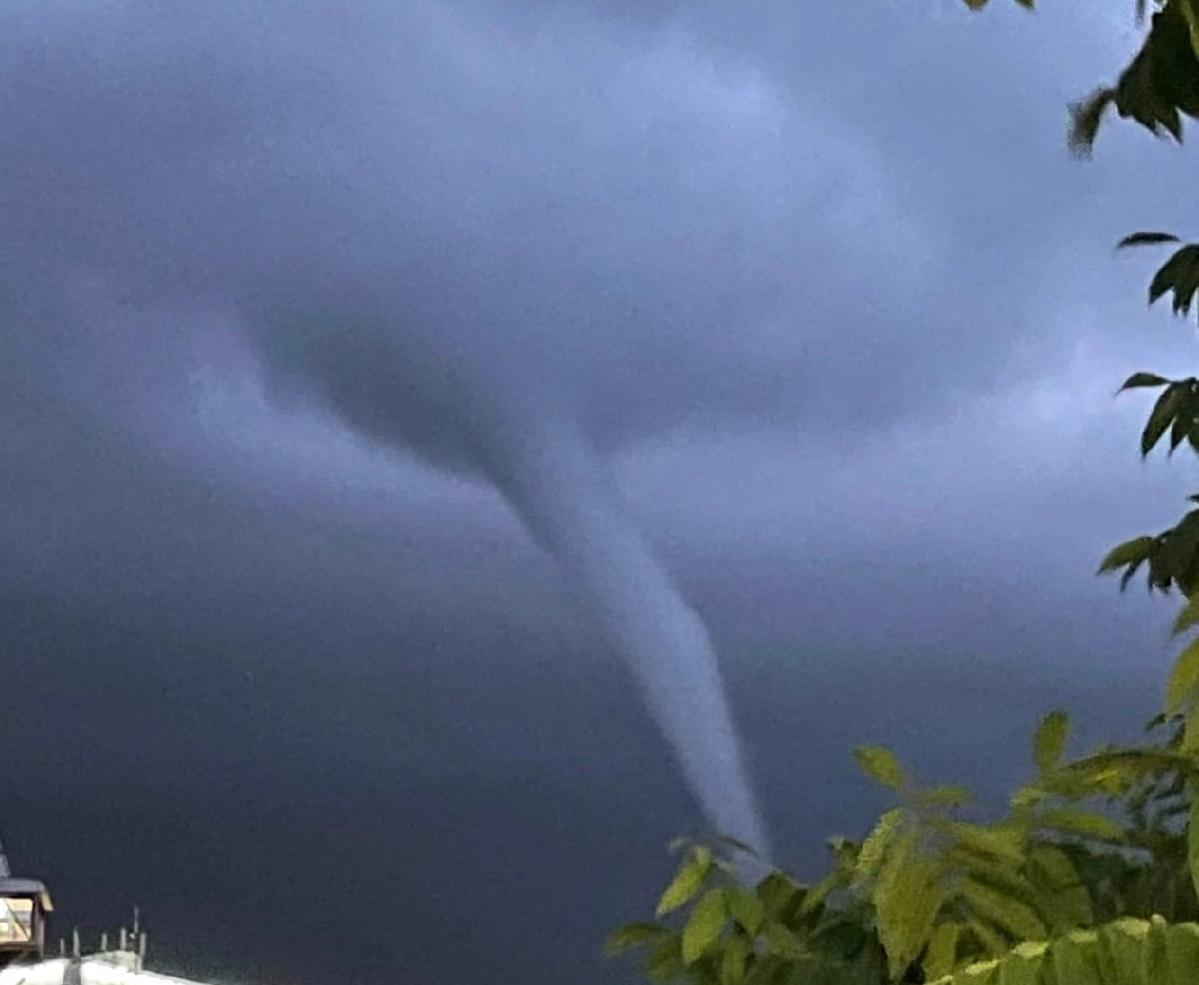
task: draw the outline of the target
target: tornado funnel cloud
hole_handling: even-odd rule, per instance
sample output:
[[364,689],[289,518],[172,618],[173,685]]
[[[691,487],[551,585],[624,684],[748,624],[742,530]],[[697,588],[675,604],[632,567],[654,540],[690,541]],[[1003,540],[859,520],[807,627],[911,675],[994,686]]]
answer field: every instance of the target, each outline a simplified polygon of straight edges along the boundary
[[750,846],[763,861],[769,857],[767,832],[757,809],[710,636],[696,612],[685,602],[623,508],[610,481],[582,441],[568,430],[541,428],[515,449],[508,473],[497,482],[533,537],[554,556],[574,586],[593,606],[607,636],[624,657],[652,715],[670,745],[685,781],[715,829]]
[[[352,430],[369,439],[416,455],[439,469],[485,479],[504,497],[532,538],[557,560],[566,579],[594,613],[607,639],[625,661],[653,718],[668,742],[685,781],[715,830],[750,846],[761,859],[768,859],[767,833],[757,810],[711,640],[698,614],[684,601],[622,505],[622,500],[574,416],[536,386],[520,387],[520,374],[478,354],[456,354],[434,333],[397,335],[389,331],[387,318],[363,319],[358,331],[330,331],[323,326],[344,323],[333,304],[305,303],[306,320],[280,316],[251,320],[267,367],[274,368],[276,391],[314,394]],[[746,862],[743,874],[753,876],[761,867]]]

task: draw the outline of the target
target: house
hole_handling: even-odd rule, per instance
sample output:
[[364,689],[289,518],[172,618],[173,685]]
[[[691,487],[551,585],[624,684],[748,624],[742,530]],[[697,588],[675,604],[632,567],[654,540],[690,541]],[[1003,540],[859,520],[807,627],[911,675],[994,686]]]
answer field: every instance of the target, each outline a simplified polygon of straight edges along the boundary
[[54,909],[48,890],[42,882],[31,879],[4,877],[0,879],[0,968],[17,960],[38,960],[44,956],[46,915]]

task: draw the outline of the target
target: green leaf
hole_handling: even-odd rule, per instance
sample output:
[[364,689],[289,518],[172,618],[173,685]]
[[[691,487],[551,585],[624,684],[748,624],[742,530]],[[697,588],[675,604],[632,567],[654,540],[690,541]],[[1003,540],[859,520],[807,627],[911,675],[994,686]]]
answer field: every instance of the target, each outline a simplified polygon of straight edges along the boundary
[[[960,889],[966,879],[985,886],[1004,897],[1024,904],[1040,915],[1041,893],[1018,867],[1002,861],[986,860],[976,858],[967,860],[967,864],[959,866],[960,878],[954,883],[955,889]],[[959,861],[957,857],[951,855],[952,860]]]
[[775,923],[765,925],[763,932],[770,954],[795,959],[804,957],[807,953],[794,933],[785,926]]
[[1004,954],[1009,950],[1010,944],[1001,934],[984,921],[972,916],[966,921],[966,925],[987,953],[996,956]]
[[1036,884],[1035,903],[1039,912],[1050,924],[1050,928],[1055,934],[1090,924],[1095,920],[1091,896],[1070,859],[1061,849],[1051,846],[1041,846],[1031,853],[1030,875]]
[[1172,626],[1172,635],[1178,636],[1199,623],[1199,594],[1196,597],[1189,599],[1179,612]]
[[743,980],[743,985],[774,985],[775,978],[779,973],[784,964],[780,960],[764,953],[758,953],[754,957]]
[[1174,291],[1174,309],[1177,314],[1187,304],[1196,287],[1197,262],[1199,262],[1199,245],[1189,244],[1176,251],[1156,273],[1149,288],[1149,301],[1151,305],[1168,291]]
[[887,955],[888,967],[892,978],[898,979],[926,945],[944,898],[944,891],[938,881],[938,868],[934,861],[922,855],[919,841],[920,831],[913,827],[902,834],[887,857],[873,893],[873,900],[877,914],[879,937]]
[[1117,249],[1140,245],[1151,245],[1172,242],[1180,242],[1179,237],[1172,234],[1159,232],[1137,232],[1124,237],[1117,245]]
[[743,985],[783,985],[787,977],[793,970],[792,964],[788,961],[769,954],[757,954],[754,959],[744,980]]
[[1172,982],[1185,982],[1188,975],[1193,974],[1192,969],[1199,967],[1199,925],[1187,923],[1170,926],[1166,933],[1166,949],[1167,963],[1173,973]]
[[766,908],[763,902],[756,892],[738,887],[734,887],[726,890],[726,900],[730,914],[744,929],[749,935],[753,936],[757,934],[765,918]]
[[[1059,942],[1051,944],[1047,942],[1024,942],[1016,946],[1011,953],[1003,958],[997,981],[999,985],[1039,985],[1053,981],[1062,985],[1069,982],[1080,982],[1092,980],[1098,985],[1106,985],[1100,977],[1089,978],[1077,976],[1079,961],[1067,959],[1059,963],[1052,960],[1053,949]],[[1069,949],[1071,945],[1067,940],[1065,947]]]
[[955,785],[942,785],[917,792],[917,800],[923,805],[931,807],[948,807],[952,808],[962,806],[971,802],[973,797],[970,791],[963,787]]
[[1025,941],[1002,951],[999,960],[973,962],[942,978],[926,975],[924,980],[937,985],[1182,985],[1195,981],[1195,970],[1199,965],[1199,925],[1191,923],[1171,924],[1155,914],[1151,919],[1119,918],[1094,930],[1077,930],[1048,941]]
[[1034,734],[1033,747],[1034,762],[1039,772],[1046,773],[1055,768],[1060,762],[1069,727],[1069,719],[1065,711],[1058,709],[1049,713],[1042,721]]
[[1091,895],[1083,885],[1072,888],[1061,890],[1038,899],[1037,909],[1049,924],[1052,932],[1058,934],[1082,927],[1090,926],[1095,919]]
[[842,919],[835,918],[829,922],[821,924],[811,937],[812,941],[819,944],[820,952],[831,952],[844,960],[851,960],[859,953],[866,942],[867,934],[865,923],[869,919],[867,910],[862,914],[851,914]]
[[1199,677],[1199,637],[1190,643],[1177,657],[1169,675],[1166,687],[1165,712],[1169,717],[1182,712],[1188,700],[1193,696]]
[[1138,563],[1149,557],[1156,543],[1156,538],[1148,536],[1141,536],[1119,544],[1107,554],[1098,569],[1099,574],[1111,572],[1126,564],[1133,563]]
[[755,893],[764,904],[766,919],[784,922],[790,919],[794,911],[799,905],[803,895],[800,886],[781,872],[773,871],[763,878],[754,889]]
[[1117,91],[1110,87],[1100,87],[1084,99],[1070,104],[1068,108],[1071,119],[1071,124],[1068,135],[1068,144],[1072,152],[1077,156],[1089,156],[1092,147],[1105,113],[1115,102]]
[[1147,583],[1150,593],[1155,589],[1166,593],[1170,581],[1169,576],[1164,573],[1163,567],[1156,556],[1150,556],[1148,566],[1148,574]]
[[1146,959],[1149,955],[1147,947],[1150,927],[1149,921],[1126,917],[1113,921],[1099,929],[1100,942],[1098,950],[1101,962],[1106,965],[1114,981],[1122,983],[1127,982],[1137,985],[1155,985],[1144,978]]
[[1137,372],[1130,376],[1116,392],[1119,393],[1129,389],[1137,388],[1158,387],[1169,383],[1170,381],[1155,374],[1144,372]]
[[663,893],[656,910],[656,915],[661,916],[678,908],[692,899],[701,887],[712,867],[711,853],[705,848],[699,847],[694,852],[692,860],[681,867],[674,879]]
[[725,947],[721,962],[721,985],[740,985],[745,976],[747,960],[751,952],[751,946],[749,941],[746,937],[736,936]]
[[1152,777],[1167,771],[1178,771],[1188,776],[1193,774],[1197,765],[1194,757],[1168,749],[1149,747],[1133,748],[1100,753],[1070,763],[1063,769],[1066,775],[1077,778],[1080,784],[1079,793],[1086,794],[1085,786],[1090,785],[1088,778],[1109,773],[1114,770],[1123,775],[1127,784],[1141,777]]
[[1130,565],[1121,578],[1120,589],[1123,592],[1142,563],[1141,561],[1136,561]]
[[1141,448],[1143,456],[1147,456],[1171,424],[1181,407],[1183,393],[1178,384],[1171,384],[1161,395],[1156,402],[1145,427],[1142,433]]
[[904,775],[898,760],[890,750],[881,746],[858,746],[852,751],[860,768],[875,780],[893,789],[900,789],[904,783]]
[[1188,315],[1196,291],[1199,290],[1199,247],[1191,245],[1185,248],[1179,253],[1186,253],[1187,257],[1175,280],[1174,298],[1172,308],[1175,315]]
[[813,886],[807,888],[792,920],[803,920],[810,917],[821,909],[826,899],[832,892],[845,885],[845,879],[843,873],[837,869],[828,874]]
[[1168,924],[1160,914],[1155,914],[1150,917],[1148,940],[1145,942],[1142,966],[1147,981],[1153,983],[1168,981],[1170,977],[1168,951]]
[[1029,851],[1028,856],[1036,877],[1049,888],[1055,890],[1071,888],[1082,884],[1077,868],[1066,852],[1052,845],[1038,845]]
[[720,969],[715,956],[706,956],[687,968],[687,977],[692,985],[721,985],[719,977]]
[[1172,455],[1179,445],[1188,437],[1193,423],[1193,408],[1186,408],[1175,417],[1170,433],[1168,457]]
[[926,982],[950,974],[956,963],[956,949],[961,930],[960,925],[954,922],[943,922],[936,926],[930,939],[923,962]]
[[975,914],[1002,928],[1013,939],[1040,940],[1047,934],[1047,928],[1034,910],[1028,905],[972,878],[963,879],[959,891]]
[[827,840],[827,845],[835,854],[835,872],[846,874],[851,873],[860,847],[853,841],[843,836],[835,836]]
[[992,825],[988,826],[960,821],[948,821],[943,826],[944,830],[953,837],[957,846],[971,852],[1001,858],[1020,865],[1024,859],[1022,832],[1018,828],[1002,825]]
[[1159,535],[1157,545],[1151,560],[1151,567],[1156,570],[1158,579],[1166,589],[1173,583],[1188,597],[1194,591],[1193,578],[1194,570],[1199,557],[1199,511],[1192,510],[1173,528]]
[[678,935],[672,934],[669,938],[662,940],[651,949],[647,956],[644,966],[645,973],[650,980],[660,985],[677,979],[686,974],[686,967],[682,958],[681,941]]
[[1181,748],[1185,754],[1193,755],[1199,751],[1199,702],[1194,702],[1190,707],[1184,717],[1181,741]]
[[1026,784],[1013,793],[1009,801],[1010,805],[1019,812],[1035,806],[1050,796],[1048,791],[1034,784]]
[[603,948],[608,956],[614,956],[672,934],[669,929],[656,924],[644,923],[632,923],[623,926],[614,931],[608,937]]
[[1120,826],[1106,817],[1095,813],[1076,809],[1057,809],[1044,812],[1039,819],[1042,825],[1067,833],[1087,838],[1121,843],[1125,838],[1124,831]]
[[718,941],[727,919],[727,912],[724,891],[714,888],[703,895],[693,908],[683,930],[682,939],[682,956],[684,964],[691,965],[701,957]]
[[901,808],[895,808],[887,811],[882,815],[863,843],[857,858],[853,878],[854,882],[859,884],[871,878],[879,871],[887,848],[897,832],[903,820],[905,811]]

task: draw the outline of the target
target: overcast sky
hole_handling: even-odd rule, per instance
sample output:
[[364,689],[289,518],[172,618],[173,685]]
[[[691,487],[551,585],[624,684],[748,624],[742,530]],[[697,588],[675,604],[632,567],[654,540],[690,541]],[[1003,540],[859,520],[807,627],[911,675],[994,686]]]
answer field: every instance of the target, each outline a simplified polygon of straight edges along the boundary
[[1172,205],[1189,174],[1183,151],[1124,126],[1101,133],[1093,161],[1068,158],[1065,104],[1113,77],[1138,42],[1130,3],[1049,4],[1034,16],[998,0],[980,17],[955,0],[879,0],[870,4],[641,0],[202,3],[9,1],[0,6],[0,645],[5,671],[0,827],[17,869],[51,879],[62,913],[57,932],[94,934],[143,905],[158,966],[240,982],[605,983],[629,978],[597,953],[608,928],[647,914],[668,872],[667,840],[705,821],[594,604],[549,554],[510,470],[536,433],[572,434],[712,636],[778,863],[807,879],[820,874],[828,835],[860,835],[883,801],[852,769],[853,744],[887,742],[928,778],[968,782],[993,799],[1024,776],[1029,730],[1055,704],[1074,711],[1083,737],[1131,736],[1157,709],[1171,607],[1092,576],[1112,542],[1173,524],[1192,489],[1189,460],[1139,462],[1136,439],[1147,398],[1111,394],[1133,369],[1188,374],[1195,329],[1143,306],[1152,255],[1113,255],[1112,244],[1134,228],[1184,229]]

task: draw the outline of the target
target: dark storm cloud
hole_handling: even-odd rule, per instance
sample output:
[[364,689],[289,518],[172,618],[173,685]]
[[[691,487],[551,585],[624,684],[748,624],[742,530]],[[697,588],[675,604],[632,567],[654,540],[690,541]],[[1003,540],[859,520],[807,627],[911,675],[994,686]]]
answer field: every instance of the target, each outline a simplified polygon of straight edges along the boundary
[[[922,122],[906,110],[932,83],[910,43],[927,22],[892,10],[883,20],[901,31],[894,45],[839,73],[833,59],[870,25],[862,13],[808,22],[776,11],[753,20],[754,37],[715,42],[732,15],[653,19],[633,38],[619,18],[440,6],[360,7],[352,19],[304,3],[265,13],[217,3],[195,22],[136,5],[54,15],[18,6],[8,13],[4,189],[13,292],[58,291],[71,268],[94,274],[134,304],[165,296],[182,305],[213,297],[249,323],[269,362],[314,377],[344,411],[348,387],[377,404],[381,389],[408,423],[404,437],[434,457],[491,437],[472,433],[513,398],[511,384],[579,414],[593,435],[608,442],[678,424],[740,417],[790,423],[808,408],[870,415],[828,382],[853,377],[876,413],[891,414],[954,386],[953,371],[972,360],[990,382],[1024,327],[1016,298],[990,288],[1017,251],[992,246],[982,267],[967,205],[989,181],[1015,191],[1002,156],[986,167],[956,163],[981,127],[1014,133],[1023,121],[1008,78],[978,80]],[[912,342],[930,335],[930,307],[948,315],[939,360],[913,360]],[[995,44],[978,25],[937,22],[944,46]],[[394,346],[410,370],[401,382],[370,373],[380,346]],[[1017,205],[1024,229],[1005,222],[1005,235],[1022,239],[1056,192]],[[1035,250],[1011,275],[1021,277],[1045,262]],[[296,353],[307,328],[327,339]],[[328,341],[333,320],[353,345]],[[347,411],[369,430],[370,411]]]
[[[135,419],[147,387],[183,410],[189,391],[162,387],[156,354],[212,331],[250,338],[280,394],[319,395],[369,434],[403,421],[399,437],[440,464],[475,465],[490,455],[504,416],[572,412],[606,445],[678,427],[837,425],[877,431],[911,410],[954,406],[982,388],[1002,388],[1077,332],[1076,325],[1047,323],[1069,277],[1110,288],[1104,226],[1084,227],[1090,204],[1060,190],[1098,173],[1100,191],[1121,177],[1063,160],[1058,99],[1106,66],[1055,65],[1047,55],[1074,24],[996,14],[987,25],[944,3],[930,19],[897,7],[820,18],[780,9],[747,19],[714,4],[620,12],[614,8],[360,7],[352,19],[304,3],[266,13],[218,3],[195,23],[136,5],[64,13],[15,4],[6,14],[5,238],[8,330],[33,353],[9,363],[8,399],[27,407],[29,376],[54,372],[46,387],[60,398],[78,388],[80,325],[93,321],[96,290],[125,331],[125,356],[148,367],[136,380],[109,354],[81,411],[119,385]],[[47,323],[43,315],[90,278],[94,295]],[[1012,56],[1029,48],[1043,56],[1036,72],[1013,68]],[[1037,151],[1043,180],[1015,181]]]
[[[554,407],[578,415],[589,434],[606,445],[680,425],[805,424],[831,415],[866,428],[913,409],[1003,384],[1024,344],[1039,353],[1057,337],[1030,301],[1065,274],[1063,248],[1106,239],[1102,225],[1088,241],[1079,199],[1063,194],[1059,95],[1103,68],[1013,71],[1011,55],[1029,48],[1045,57],[1073,24],[1012,18],[921,17],[895,6],[822,18],[780,8],[750,19],[713,4],[627,15],[609,7],[359,6],[352,18],[307,3],[267,11],[217,3],[194,21],[136,4],[57,14],[18,4],[7,12],[4,196],[10,302],[63,291],[63,277],[96,276],[125,303],[191,306],[246,329],[282,389],[297,378],[370,432],[381,418],[405,421],[401,438],[442,463],[487,456],[498,417]],[[1044,161],[1043,180],[1016,181],[1033,149]],[[388,375],[385,349],[407,368],[401,381]],[[147,324],[144,344],[155,347],[166,334]]]

